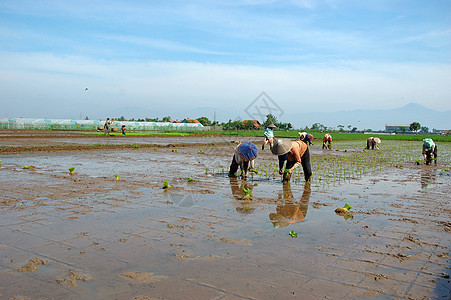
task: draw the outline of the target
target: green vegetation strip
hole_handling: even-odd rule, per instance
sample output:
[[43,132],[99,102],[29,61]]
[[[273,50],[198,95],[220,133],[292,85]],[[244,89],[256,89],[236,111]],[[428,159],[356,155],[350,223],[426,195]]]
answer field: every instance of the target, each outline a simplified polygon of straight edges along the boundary
[[[335,132],[327,132],[331,134],[334,140],[365,140],[371,136],[378,137],[382,140],[390,140],[413,141],[421,141],[425,138],[431,138],[437,142],[450,142],[451,140],[449,136],[445,136],[434,134],[398,134],[392,135],[376,133],[369,134],[359,133]],[[250,131],[244,130],[242,131],[208,131],[211,133],[218,133],[222,135],[245,136],[263,136],[263,131]],[[299,137],[298,132],[300,131],[279,131],[275,130],[273,134],[277,137],[297,139]],[[314,132],[307,131],[315,137],[316,143],[321,140],[326,132]]]
[[[373,136],[381,138],[381,140],[390,140],[413,141],[421,141],[426,138],[431,138],[437,142],[451,142],[450,136],[444,136],[436,134],[398,134],[392,135],[377,133],[370,134],[342,132],[329,132],[332,136],[334,140],[366,140],[368,137]],[[188,131],[184,132],[173,132],[169,131],[161,132],[128,132],[126,136],[216,136],[220,135],[227,136],[244,136],[263,137],[263,131],[255,130],[236,130],[234,131],[200,131],[192,132]],[[298,131],[279,131],[275,130],[273,134],[277,137],[295,139],[299,138]],[[314,132],[308,131],[308,133],[312,134],[317,142],[320,141],[326,132]],[[80,134],[89,135],[95,135],[102,136],[106,134],[103,132],[83,132]],[[122,133],[109,133],[113,136],[122,136]]]

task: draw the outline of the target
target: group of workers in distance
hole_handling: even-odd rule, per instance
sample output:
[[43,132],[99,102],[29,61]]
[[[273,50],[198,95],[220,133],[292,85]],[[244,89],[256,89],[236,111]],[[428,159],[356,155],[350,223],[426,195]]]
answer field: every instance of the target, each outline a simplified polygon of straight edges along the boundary
[[[299,140],[293,141],[286,139],[275,139],[273,130],[277,127],[273,124],[269,124],[264,133],[264,140],[262,146],[263,151],[268,144],[273,155],[278,155],[279,167],[279,174],[283,175],[283,181],[289,181],[294,170],[302,165],[305,181],[309,181],[312,175],[312,170],[310,160],[309,145],[313,145],[313,135],[305,132],[299,132]],[[234,153],[230,167],[229,176],[233,178],[240,167],[242,177],[246,177],[248,172],[254,171],[254,161],[257,157],[258,151],[256,146],[250,142],[238,143],[234,150]],[[431,138],[423,139],[423,149],[422,153],[426,164],[430,164],[433,159],[437,163],[437,147]],[[370,136],[367,140],[366,149],[379,149],[380,138]],[[332,146],[332,136],[327,132],[323,138],[323,142],[322,149],[327,149],[331,150]]]

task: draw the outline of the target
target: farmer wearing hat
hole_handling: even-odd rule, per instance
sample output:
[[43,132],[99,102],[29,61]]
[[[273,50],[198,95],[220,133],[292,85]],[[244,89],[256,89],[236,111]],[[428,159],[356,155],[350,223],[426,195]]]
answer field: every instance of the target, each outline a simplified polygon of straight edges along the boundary
[[300,140],[307,144],[308,145],[313,145],[313,138],[314,138],[312,134],[308,134],[307,132],[298,132],[299,137],[300,135]]
[[262,150],[264,150],[265,146],[269,143],[270,147],[270,149],[272,148],[274,140],[274,134],[273,129],[277,127],[272,123],[269,125],[268,125],[264,133],[265,139],[262,146]]
[[437,162],[437,147],[433,140],[431,138],[427,138],[423,140],[423,142],[422,153],[426,164],[429,165],[432,161],[432,157],[434,157],[435,165]]
[[[279,163],[279,174],[283,174],[283,181],[289,181],[294,170],[302,164],[305,179],[306,181],[310,180],[312,174],[309,151],[308,147],[306,143],[301,141],[292,141],[284,139],[277,139],[274,144],[271,150],[274,155],[278,155]],[[287,161],[286,166],[284,172],[284,164],[285,160]]]
[[254,171],[254,160],[257,156],[258,151],[256,147],[253,143],[249,142],[245,142],[237,145],[234,150],[234,153],[230,167],[229,173],[229,177],[235,177],[235,173],[236,173],[239,166],[240,168],[242,177],[246,177],[248,171]]
[[366,149],[370,149],[370,147],[373,151],[376,147],[376,149],[380,149],[379,148],[377,144],[382,142],[381,141],[379,138],[375,137],[369,137],[367,140],[367,145]]
[[322,149],[331,149],[332,136],[330,134],[326,133],[323,138],[323,142]]

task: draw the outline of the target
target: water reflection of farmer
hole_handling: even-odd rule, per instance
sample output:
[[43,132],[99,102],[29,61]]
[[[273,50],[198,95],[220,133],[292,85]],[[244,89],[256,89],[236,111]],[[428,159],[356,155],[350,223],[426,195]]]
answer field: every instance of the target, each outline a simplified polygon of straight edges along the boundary
[[237,204],[236,209],[238,213],[247,214],[251,214],[254,210],[254,208],[250,206],[250,199],[242,199],[246,196],[245,195],[243,188],[247,190],[251,190],[253,189],[253,185],[248,181],[244,180],[238,180],[237,178],[231,177],[230,176],[229,180],[232,193],[233,197],[238,201]]
[[277,127],[273,124],[269,124],[271,125],[268,125],[264,133],[264,137],[265,137],[264,141],[262,145],[262,149],[263,151],[265,147],[269,142],[270,149],[272,148],[274,140],[274,134],[273,130]]
[[370,149],[374,150],[375,148],[378,149],[379,149],[378,145],[377,144],[381,143],[381,142],[380,138],[374,137],[369,137],[367,140],[367,144],[366,149]]
[[258,151],[256,147],[253,143],[249,142],[245,142],[239,144],[235,147],[231,165],[230,164],[229,176],[234,178],[239,166],[240,168],[242,177],[246,177],[248,171],[254,171],[254,161],[257,156]]
[[421,177],[420,181],[422,190],[423,189],[427,189],[431,188],[436,179],[436,170],[434,170],[427,168],[422,168],[421,171],[420,175]]
[[[284,139],[277,139],[274,144],[272,150],[271,150],[274,155],[278,155],[279,163],[279,174],[283,174],[283,181],[289,181],[294,170],[298,167],[302,165],[304,176],[306,181],[310,180],[312,173],[309,150],[307,144],[301,141],[292,141]],[[284,172],[284,164],[287,160],[286,166]]]
[[294,199],[289,182],[285,182],[283,185],[283,192],[279,194],[279,200],[280,204],[276,208],[276,213],[270,213],[269,217],[275,228],[285,227],[291,224],[303,221],[306,216],[311,192],[310,182],[306,182],[302,196],[300,201],[298,202]]
[[427,138],[423,140],[423,142],[422,153],[426,164],[429,165],[432,161],[433,158],[434,160],[436,165],[437,161],[437,146],[431,138]]

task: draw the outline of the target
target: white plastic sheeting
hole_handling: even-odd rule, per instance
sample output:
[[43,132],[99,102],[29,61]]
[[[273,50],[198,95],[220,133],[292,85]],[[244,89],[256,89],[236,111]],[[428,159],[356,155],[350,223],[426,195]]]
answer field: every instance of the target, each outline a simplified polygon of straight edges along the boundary
[[[44,119],[22,118],[0,118],[0,129],[46,129],[95,130],[99,127],[103,127],[105,123],[105,120],[82,120],[60,119]],[[117,128],[119,132],[123,124],[126,126],[127,131],[199,131],[204,130],[203,125],[199,123],[181,123],[159,122],[142,122],[120,121],[113,121],[111,128]]]

